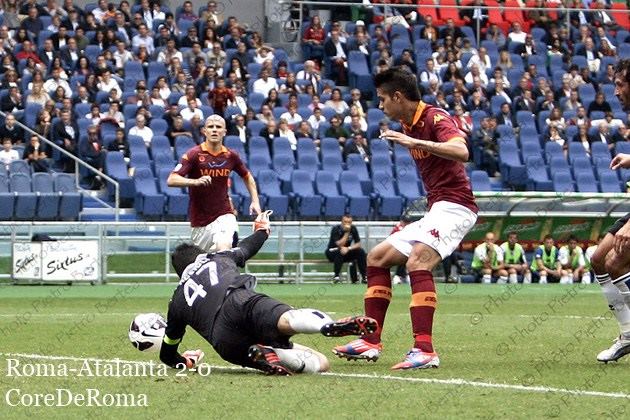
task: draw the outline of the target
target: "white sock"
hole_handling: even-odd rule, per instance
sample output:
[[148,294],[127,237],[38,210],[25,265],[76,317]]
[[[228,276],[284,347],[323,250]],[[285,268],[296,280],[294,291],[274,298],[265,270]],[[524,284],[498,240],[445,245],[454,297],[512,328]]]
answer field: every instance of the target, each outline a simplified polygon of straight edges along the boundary
[[569,283],[568,279],[569,279],[567,275],[562,275],[564,276],[561,276],[560,280],[560,284],[565,284]]
[[484,274],[482,278],[482,283],[486,284],[490,284],[491,282],[491,275],[489,274]]
[[318,373],[320,370],[321,364],[318,356],[314,354],[311,350],[293,349],[282,349],[274,348],[280,359],[283,366],[297,373]]
[[567,278],[567,280],[568,284],[573,284],[574,282],[573,273],[571,272],[572,273],[568,273]]
[[509,283],[514,284],[518,283],[517,282],[517,274],[509,274]]
[[581,280],[583,284],[591,284],[591,276],[590,272],[585,272],[582,277],[582,280]]
[[323,325],[334,321],[328,315],[320,311],[313,309],[294,309],[286,312],[285,314],[291,328],[297,333],[301,333],[310,334],[319,333]]
[[545,273],[544,275],[540,275],[539,284],[547,284],[547,276]]
[[506,284],[508,279],[506,276],[500,276],[497,282],[499,284]]
[[616,318],[622,333],[630,333],[630,309],[622,294],[622,292],[619,287],[613,284],[608,274],[604,274],[595,276],[600,285],[609,307],[613,312]]
[[532,276],[530,271],[529,271],[524,274],[523,283],[531,284],[532,280]]

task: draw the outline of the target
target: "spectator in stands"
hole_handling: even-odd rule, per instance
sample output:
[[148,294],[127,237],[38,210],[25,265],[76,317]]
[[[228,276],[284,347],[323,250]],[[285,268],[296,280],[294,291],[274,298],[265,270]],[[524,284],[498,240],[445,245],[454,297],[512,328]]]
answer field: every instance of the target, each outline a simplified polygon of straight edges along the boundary
[[114,101],[110,103],[109,109],[106,112],[101,114],[101,124],[108,123],[114,124],[118,127],[123,128],[125,127],[125,122],[123,113],[120,110],[120,102]]
[[588,134],[588,127],[584,124],[579,124],[578,127],[578,132],[574,136],[572,140],[573,142],[577,142],[581,143],[584,148],[586,152],[590,154],[590,147],[591,139]]
[[508,273],[504,265],[504,258],[502,248],[495,244],[495,236],[493,232],[487,232],[485,236],[485,241],[475,248],[471,266],[477,277],[477,281],[480,281],[485,284],[491,284],[493,276],[498,277],[497,284],[503,284],[507,283],[508,277]]
[[296,73],[296,81],[305,80],[309,80],[314,88],[317,89],[318,83],[321,79],[321,77],[315,66],[315,62],[312,60],[308,60],[304,62],[304,68]]
[[470,96],[467,102],[467,109],[472,112],[473,111],[483,111],[488,113],[489,109],[489,105],[486,97],[481,95],[480,91],[475,90]]
[[[528,34],[522,30],[520,22],[516,22],[512,22],[512,26],[511,31],[508,35],[509,42],[513,42],[523,44],[525,45]],[[518,53],[522,55],[522,51]]]
[[118,95],[122,95],[122,90],[118,83],[115,79],[111,77],[111,72],[107,69],[102,72],[100,76],[98,76],[99,81],[97,85],[98,89],[103,92],[111,92],[111,90],[117,90]]
[[12,148],[13,144],[11,138],[3,138],[2,142],[3,148],[0,152],[0,164],[4,165],[7,170],[9,169],[9,166],[12,161],[20,159],[18,151]]
[[433,25],[432,15],[425,15],[424,18],[425,25],[420,34],[421,38],[429,40],[433,42],[437,41],[439,37],[439,33],[437,27]]
[[187,102],[191,99],[193,99],[197,102],[197,107],[201,107],[202,105],[201,100],[196,96],[196,92],[193,84],[188,84],[186,87],[185,95],[181,97],[178,101],[178,105],[181,106],[185,106],[189,103]]
[[347,141],[344,146],[343,151],[343,158],[346,162],[348,155],[353,154],[359,154],[366,164],[370,165],[371,153],[366,137],[360,132],[356,132],[352,134],[352,141]]
[[286,120],[290,130],[296,129],[299,124],[302,120],[301,115],[297,111],[297,104],[290,104],[288,107],[288,111],[281,114],[280,119]]
[[266,69],[261,70],[260,78],[256,80],[253,84],[253,92],[263,94],[265,97],[269,96],[270,91],[274,88],[277,92],[278,86],[276,79],[271,77],[269,71]]
[[340,89],[334,88],[332,92],[330,99],[324,103],[325,107],[331,108],[338,114],[344,114],[348,112],[349,108],[348,104],[343,100],[342,95]]
[[251,133],[250,129],[246,127],[245,121],[245,117],[242,115],[236,115],[233,120],[233,122],[228,130],[227,135],[238,136],[247,153],[248,150],[248,141],[252,134]]
[[221,43],[217,41],[213,45],[212,49],[207,53],[207,63],[217,69],[222,69],[225,62],[227,58],[226,52],[221,49]]
[[284,137],[288,139],[292,150],[295,151],[297,148],[297,140],[293,131],[290,127],[286,119],[280,118],[278,124],[278,128],[277,133],[279,137]]
[[225,86],[225,79],[221,77],[216,80],[216,84],[215,88],[210,91],[208,96],[208,100],[210,105],[213,109],[215,113],[222,115],[224,112],[228,104],[228,101],[235,101],[235,96],[233,90]]
[[153,137],[153,133],[152,129],[145,125],[146,119],[144,115],[140,114],[135,117],[136,125],[131,127],[129,131],[129,135],[138,136],[142,138],[147,148],[149,148]]
[[560,133],[563,133],[566,127],[566,122],[559,107],[556,107],[551,110],[550,116],[545,121],[548,127],[556,127]]
[[259,135],[265,139],[269,148],[270,154],[273,149],[273,142],[275,138],[279,136],[278,129],[277,125],[275,120],[271,119],[267,123],[265,127],[261,130]]
[[195,22],[200,19],[199,18],[194,12],[193,10],[193,6],[192,2],[187,0],[183,3],[182,10],[179,15],[178,19],[185,20],[193,22]]
[[572,89],[568,99],[565,101],[563,107],[562,105],[563,111],[570,110],[576,110],[576,112],[578,108],[583,107],[582,103],[580,102],[579,97],[577,90]]
[[324,44],[324,51],[326,56],[331,62],[331,78],[335,81],[337,85],[346,85],[347,81],[347,58],[348,50],[345,42],[340,41],[340,34],[338,30],[333,30],[329,39],[326,40]]
[[364,119],[367,114],[368,108],[367,103],[361,96],[361,91],[355,88],[351,90],[349,100],[346,102],[351,109],[354,105],[355,106],[359,115]]
[[614,65],[612,64],[607,64],[606,69],[606,71],[598,81],[602,84],[614,84]]
[[485,74],[487,70],[492,68],[492,63],[490,58],[485,47],[480,47],[477,54],[473,54],[469,61],[467,65],[468,68],[472,68],[475,65],[477,65],[481,73]]
[[511,108],[509,103],[506,102],[501,105],[499,114],[496,117],[498,125],[506,125],[515,129],[516,129],[518,125],[514,114],[512,113]]
[[497,23],[492,23],[488,29],[485,36],[485,40],[493,41],[496,45],[499,50],[505,47],[507,41],[502,29],[498,25]]
[[100,108],[98,104],[92,104],[91,108],[90,109],[90,113],[87,114],[83,116],[83,118],[91,120],[93,125],[97,127],[100,122],[101,118]]
[[40,31],[44,30],[43,24],[39,18],[39,12],[37,7],[30,7],[28,10],[28,15],[21,23],[20,27],[26,30],[32,39],[36,39]]
[[618,127],[623,124],[622,120],[618,118],[615,118],[613,113],[611,112],[607,112],[604,117],[605,118],[591,120],[591,125],[597,127],[603,122],[607,123],[610,129],[614,130]]
[[540,103],[538,107],[537,112],[538,113],[542,111],[550,111],[558,107],[558,105],[555,99],[553,91],[549,89],[545,91],[544,96],[544,100]]
[[483,88],[487,86],[489,80],[485,72],[481,72],[480,68],[477,64],[473,64],[470,68],[470,72],[467,73],[464,79],[465,83],[473,84],[473,78],[478,78],[481,80]]
[[365,135],[367,131],[368,125],[366,120],[359,112],[358,108],[353,105],[350,109],[349,115],[345,117],[343,123],[349,125],[349,129],[352,133],[359,132]]
[[417,67],[414,61],[411,49],[404,49],[400,57],[395,60],[394,63],[395,66],[406,66],[412,74],[417,74]]
[[51,77],[44,83],[43,87],[46,92],[54,92],[58,87],[62,87],[64,90],[64,96],[70,98],[72,95],[72,90],[69,85],[67,81],[61,78],[61,69],[57,67],[52,69]]
[[616,145],[618,141],[619,142],[625,142],[630,141],[630,131],[627,127],[626,124],[621,124],[618,128],[613,134],[611,141]]
[[590,5],[596,9],[591,18],[591,23],[593,26],[605,28],[608,32],[609,30],[616,31],[621,28],[617,23],[609,14],[606,10],[606,0],[597,0],[594,5]]
[[496,130],[496,119],[492,117],[486,117],[481,120],[480,127],[473,132],[473,144],[480,148],[482,156],[481,161],[481,169],[485,170],[491,178],[497,175],[498,169],[498,144],[496,139],[497,135]]
[[326,118],[322,114],[321,108],[315,108],[312,115],[308,117],[308,122],[312,128],[315,135],[318,138],[324,137],[320,130],[320,123],[326,122]]
[[315,135],[310,125],[307,121],[303,121],[301,122],[300,122],[299,126],[295,133],[296,138],[300,139],[301,138],[308,138],[314,140],[316,139]]
[[580,75],[585,84],[590,84],[596,89],[594,90],[598,90],[598,84],[592,75],[588,67],[584,67],[580,69]]
[[151,36],[146,24],[140,24],[138,28],[138,34],[134,36],[132,40],[132,44],[133,48],[138,48],[141,46],[145,47],[149,55],[153,54],[155,49],[152,36]]
[[610,105],[606,100],[603,92],[599,91],[596,95],[595,100],[589,104],[587,114],[590,119],[592,112],[596,111],[600,111],[605,113],[613,111]]
[[529,10],[526,14],[528,19],[533,23],[533,26],[545,29],[548,29],[551,19],[548,13],[545,9],[545,0],[535,0],[534,9]]
[[264,104],[261,108],[261,112],[257,114],[256,115],[256,119],[260,120],[266,124],[270,121],[273,120],[275,121],[271,107],[268,105]]
[[22,117],[24,111],[24,106],[21,94],[17,86],[11,86],[8,91],[8,95],[5,95],[0,102],[0,108],[3,112],[12,114],[18,119]]
[[464,80],[464,76],[462,74],[460,70],[454,62],[449,62],[447,69],[444,74],[443,81],[446,82],[453,82],[457,79]]
[[13,114],[8,114],[5,118],[4,125],[0,126],[0,138],[4,139],[9,138],[14,145],[19,145],[23,143],[24,136],[24,132],[22,128],[17,125],[16,116]]
[[464,21],[467,26],[471,26],[473,29],[477,30],[477,33],[480,33],[481,29],[487,27],[488,17],[488,10],[483,0],[474,0],[472,3],[468,4],[459,11],[459,16]]
[[568,145],[567,140],[562,133],[558,128],[554,126],[550,126],[546,135],[545,142],[554,142],[558,144],[562,147],[564,151],[566,156],[568,149]]
[[[64,149],[67,152],[73,155],[77,155],[77,147],[80,133],[78,125],[72,118],[71,112],[67,110],[60,111],[60,120],[53,126],[53,137],[58,145]],[[64,167],[64,172],[74,173],[74,160],[63,154],[60,159]]]
[[496,66],[502,69],[504,73],[507,73],[512,67],[513,69],[513,62],[512,62],[510,53],[506,50],[505,49],[500,51],[499,56],[498,63],[497,61]]
[[466,36],[461,29],[457,26],[452,18],[448,18],[446,21],[446,25],[441,29],[440,34],[440,39],[445,39],[448,37],[452,37],[453,43],[459,46],[461,41]]
[[425,68],[420,74],[420,82],[428,84],[430,81],[435,81],[439,87],[442,83],[439,71],[435,67],[435,62],[432,58],[428,58],[425,63]]
[[456,104],[453,108],[455,113],[454,118],[458,128],[462,131],[468,135],[472,132],[473,128],[472,119],[469,113],[465,111],[461,104]]
[[213,25],[216,27],[220,27],[224,20],[223,14],[218,10],[216,1],[210,0],[207,4],[207,8],[201,14],[200,18],[208,23]]
[[588,67],[591,72],[599,72],[600,61],[597,49],[593,40],[591,37],[587,37],[583,45],[575,51],[575,55],[580,55],[586,57]]
[[572,64],[569,68],[569,74],[571,82],[571,88],[576,89],[581,85],[585,83],[579,71],[579,67],[575,64]]
[[[175,57],[181,62],[185,61],[184,60],[183,54],[177,49],[175,39],[169,39],[166,43],[166,47],[164,48],[158,53],[156,61],[160,63],[164,63],[168,65]],[[194,57],[198,54],[202,54],[205,60],[205,54],[201,51],[201,47],[199,43],[195,43],[190,54],[188,58]],[[194,66],[194,59],[193,62],[188,61],[192,69]]]
[[33,172],[48,172],[51,166],[51,160],[49,157],[50,153],[50,149],[48,145],[40,140],[37,135],[31,135],[29,144],[24,148],[23,158],[30,165]]
[[192,120],[193,116],[198,116],[201,120],[203,117],[203,113],[198,107],[196,98],[191,98],[193,99],[188,99],[187,103],[187,107],[181,110],[180,114],[184,121],[188,121]]
[[[106,153],[101,140],[97,126],[93,125],[93,126],[88,127],[88,133],[87,141],[81,142],[79,149],[79,155],[84,161],[100,171],[103,171]],[[90,189],[99,189],[103,186],[100,176],[94,176],[91,172],[87,179],[90,184]]]
[[600,40],[601,44],[600,48],[598,52],[598,55],[600,59],[604,57],[617,57],[617,52],[612,43],[606,38]]
[[588,128],[590,125],[590,120],[587,115],[586,109],[582,106],[579,106],[575,117],[571,118],[570,123],[572,125],[581,126],[579,125],[584,125]]
[[118,152],[123,154],[124,158],[128,161],[129,155],[129,146],[127,141],[125,135],[124,129],[117,129],[116,132],[114,141],[108,145],[107,150],[111,152]]
[[119,74],[123,74],[125,64],[133,59],[131,52],[126,49],[126,45],[124,41],[121,40],[116,43],[116,49],[113,54],[114,60],[114,68]]
[[176,137],[183,136],[192,138],[193,136],[191,132],[184,127],[184,119],[178,115],[173,118],[172,123],[173,124],[169,124],[167,129],[165,133],[166,136],[169,140],[171,147],[174,147]]
[[347,214],[342,217],[341,224],[333,227],[331,230],[330,239],[325,254],[328,260],[334,263],[334,272],[333,283],[340,283],[340,272],[344,262],[354,262],[354,268],[351,272],[351,280],[354,284],[358,282],[356,270],[358,269],[362,277],[362,283],[367,283],[366,274],[366,253],[361,244],[358,230],[352,224],[352,216]]
[[37,121],[34,130],[36,133],[47,139],[51,139],[51,131],[52,127],[51,122],[52,120],[51,115],[46,109],[42,109],[39,113],[37,117]]
[[516,98],[515,107],[515,112],[522,111],[528,111],[534,114],[536,110],[536,101],[532,98],[532,94],[531,90],[524,90],[521,96]]
[[604,143],[604,144],[608,145],[609,149],[614,149],[614,144],[612,140],[612,136],[609,125],[607,122],[604,121],[599,123],[598,130],[597,132],[593,134],[590,138],[590,143],[592,144],[598,142]]
[[350,134],[346,128],[342,124],[342,118],[338,115],[334,115],[330,120],[331,126],[325,131],[324,137],[332,137],[337,139],[342,147],[350,136]]

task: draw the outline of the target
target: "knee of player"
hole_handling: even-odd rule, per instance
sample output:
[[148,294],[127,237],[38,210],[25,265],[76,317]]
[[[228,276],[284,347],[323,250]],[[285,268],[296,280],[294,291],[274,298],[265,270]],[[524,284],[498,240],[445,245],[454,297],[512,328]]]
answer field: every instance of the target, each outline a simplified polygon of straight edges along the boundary
[[406,267],[409,272],[420,270],[426,270],[431,271],[441,260],[439,255],[436,251],[431,248],[427,246],[421,246],[416,248],[415,246],[406,263]]
[[328,372],[330,369],[330,363],[326,356],[320,353],[317,353],[317,357],[319,358],[320,365],[318,373]]
[[504,270],[505,269],[501,269],[499,270],[498,271],[498,275],[501,276],[506,276],[508,275],[508,271]]
[[512,275],[510,274],[517,274],[517,270],[514,268],[510,268],[507,270],[508,274]]
[[483,275],[490,275],[492,274],[492,270],[490,269],[485,268],[481,270]]
[[604,266],[606,271],[610,276],[613,280],[614,279],[618,277],[622,274],[619,269],[620,266],[619,261],[616,254],[615,253],[612,257],[607,259]]

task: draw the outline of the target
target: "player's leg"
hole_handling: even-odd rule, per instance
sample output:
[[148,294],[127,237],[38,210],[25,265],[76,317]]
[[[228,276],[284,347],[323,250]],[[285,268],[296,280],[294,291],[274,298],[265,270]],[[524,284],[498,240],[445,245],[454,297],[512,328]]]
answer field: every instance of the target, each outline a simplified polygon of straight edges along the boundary
[[511,267],[507,270],[508,274],[508,280],[510,284],[514,284],[518,282],[517,278],[518,272],[519,270],[513,267]]
[[[601,352],[597,355],[597,360],[605,362],[616,360],[624,355],[623,340],[626,337],[630,337],[630,308],[625,299],[622,288],[617,285],[626,286],[620,283],[614,284],[607,270],[607,256],[613,252],[614,234],[626,223],[627,217],[624,217],[616,222],[599,244],[595,252],[591,258],[591,264],[596,279],[600,285],[609,307],[614,314],[620,329],[620,333],[619,337],[615,339],[611,347]],[[612,260],[608,267],[617,270]]]
[[[562,284],[568,284],[570,283],[569,272],[573,273],[570,266],[566,268],[561,268],[557,273],[560,279],[559,278],[559,283]],[[571,284],[572,282],[572,274],[571,276]]]
[[253,360],[257,360],[261,364],[269,363],[271,365],[276,363],[287,369],[292,373],[319,373],[328,371],[330,368],[329,360],[321,353],[308,347],[293,342],[292,348],[285,348],[257,345],[251,346],[249,352],[250,356]]
[[212,222],[211,227],[213,233],[214,247],[211,249],[214,251],[218,250],[231,249],[235,232],[238,232],[238,223],[234,214],[229,213],[219,217],[214,221]]
[[483,268],[480,270],[481,274],[481,282],[484,284],[491,284],[492,282],[492,270],[488,268]]
[[452,253],[475,223],[477,218],[476,214],[462,206],[446,202],[439,202],[434,204],[423,220],[423,224],[415,229],[410,226],[398,233],[406,232],[415,236],[415,242],[409,255],[406,266],[409,273],[412,291],[410,310],[412,329],[414,340],[413,347],[402,362],[395,365],[391,369],[415,369],[439,366],[439,358],[433,347],[432,336],[433,319],[437,304],[437,296],[432,271],[444,258]]
[[523,283],[530,284],[532,283],[532,272],[528,266],[527,264],[523,264],[522,267],[520,274],[522,274],[523,278]]
[[501,270],[494,270],[494,275],[498,276],[497,284],[506,284],[508,280],[508,274],[507,270],[503,269],[499,269]]
[[539,279],[538,283],[541,284],[547,284],[548,282],[548,270],[544,268],[538,270],[538,275]]
[[371,333],[375,331],[377,327],[376,321],[366,316],[351,316],[334,322],[327,313],[314,309],[306,308],[304,309],[292,309],[285,312],[278,318],[277,328],[280,333],[287,336],[291,336],[299,333],[306,334],[311,334],[320,333],[329,337],[339,337],[351,335],[363,336]]
[[191,230],[191,239],[194,245],[195,245],[207,252],[211,252],[214,246],[214,236],[211,225],[206,225],[208,226],[194,227]]
[[[375,332],[347,344],[335,347],[332,352],[341,357],[350,360],[363,359],[371,361],[376,361],[380,355],[382,349],[381,340],[381,334],[385,317],[392,295],[390,266],[405,264],[407,257],[386,240],[372,249],[367,256],[367,275],[368,287],[364,297],[364,306],[366,316],[376,320],[378,326]],[[404,231],[399,231],[388,238],[396,237]]]
[[343,263],[343,257],[338,249],[333,251],[329,250],[326,251],[326,255],[329,261],[333,262],[333,283],[340,283],[340,274]]

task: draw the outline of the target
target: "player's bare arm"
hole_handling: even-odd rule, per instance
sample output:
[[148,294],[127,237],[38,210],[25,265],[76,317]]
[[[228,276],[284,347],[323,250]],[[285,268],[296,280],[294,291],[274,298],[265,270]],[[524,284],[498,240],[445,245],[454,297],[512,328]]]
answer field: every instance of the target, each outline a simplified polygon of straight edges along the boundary
[[206,175],[196,179],[192,179],[184,177],[176,173],[172,172],[167,179],[167,185],[171,187],[176,187],[183,188],[195,186],[209,186],[212,181],[212,177]]
[[250,215],[257,215],[261,213],[261,209],[258,195],[256,183],[253,176],[249,173],[243,180],[250,194],[251,199],[251,203],[249,209]]
[[614,170],[622,168],[626,169],[630,168],[630,154],[618,153],[612,160],[610,166],[611,169]]
[[393,141],[400,144],[406,148],[423,150],[443,158],[463,162],[467,162],[469,158],[469,154],[465,139],[462,137],[455,137],[445,142],[435,142],[414,138],[402,133],[392,130],[387,130],[381,137],[385,139]]

